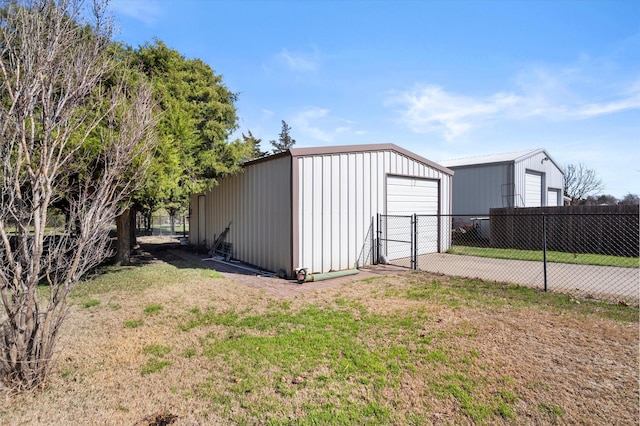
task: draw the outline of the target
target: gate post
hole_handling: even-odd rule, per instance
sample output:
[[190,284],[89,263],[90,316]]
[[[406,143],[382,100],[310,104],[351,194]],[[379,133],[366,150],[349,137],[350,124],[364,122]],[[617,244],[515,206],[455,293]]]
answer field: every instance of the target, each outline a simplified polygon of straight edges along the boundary
[[417,229],[417,215],[414,213],[412,217],[412,254],[412,260],[413,270],[418,270],[417,259],[418,236]]
[[547,234],[546,236],[547,228],[547,222],[545,213],[543,211],[542,215],[543,235],[543,259],[544,281],[544,290],[546,293],[548,289],[547,272]]
[[379,262],[381,251],[381,238],[382,230],[381,217],[380,213],[377,213],[377,227],[376,231],[377,235],[376,253],[376,257],[375,261],[377,265]]

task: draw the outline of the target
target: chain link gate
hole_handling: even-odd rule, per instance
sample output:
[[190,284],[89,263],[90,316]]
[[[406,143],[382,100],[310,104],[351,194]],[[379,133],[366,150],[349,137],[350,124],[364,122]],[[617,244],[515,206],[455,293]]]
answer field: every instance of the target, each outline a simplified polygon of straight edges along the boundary
[[416,235],[416,215],[405,216],[395,215],[384,215],[378,214],[378,258],[380,263],[388,264],[416,269],[416,245],[415,241]]

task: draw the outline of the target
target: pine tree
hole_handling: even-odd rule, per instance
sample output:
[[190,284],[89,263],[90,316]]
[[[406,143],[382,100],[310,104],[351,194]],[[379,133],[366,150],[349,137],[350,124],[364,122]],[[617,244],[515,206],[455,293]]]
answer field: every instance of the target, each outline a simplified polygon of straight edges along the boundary
[[294,146],[296,142],[289,134],[291,127],[282,119],[282,129],[279,135],[279,141],[271,140],[270,143],[275,148],[271,151],[275,154],[286,151]]

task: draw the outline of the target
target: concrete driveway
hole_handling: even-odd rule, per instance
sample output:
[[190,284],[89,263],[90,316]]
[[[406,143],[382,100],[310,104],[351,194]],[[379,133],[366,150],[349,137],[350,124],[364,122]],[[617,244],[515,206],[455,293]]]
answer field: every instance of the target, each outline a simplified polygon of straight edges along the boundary
[[[607,299],[617,299],[624,298],[636,301],[640,300],[640,269],[603,266],[569,264],[559,263],[548,263],[547,272],[548,290]],[[425,254],[418,257],[418,265],[420,270],[454,276],[470,278],[477,278],[488,281],[506,282],[544,289],[544,268],[542,262],[499,259],[438,253]]]

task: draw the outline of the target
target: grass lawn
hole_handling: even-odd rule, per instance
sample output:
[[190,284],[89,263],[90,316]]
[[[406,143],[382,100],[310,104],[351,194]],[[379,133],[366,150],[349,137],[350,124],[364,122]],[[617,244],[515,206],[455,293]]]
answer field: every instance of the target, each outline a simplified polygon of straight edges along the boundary
[[[578,264],[604,266],[613,266],[631,268],[637,268],[640,266],[638,258],[615,256],[596,254],[579,254],[551,251],[547,251],[547,262]],[[524,260],[543,261],[543,251],[490,248],[454,245],[447,252],[451,254],[517,260]]]
[[638,423],[638,309],[537,292],[533,289],[410,273],[356,281],[286,299],[230,280],[215,272],[174,259],[170,263],[156,262],[141,267],[111,268],[77,287],[71,299],[72,311],[64,328],[47,388],[37,393],[13,396],[0,410],[0,424],[152,424],[153,418],[174,418],[177,424],[341,424],[513,424]]

